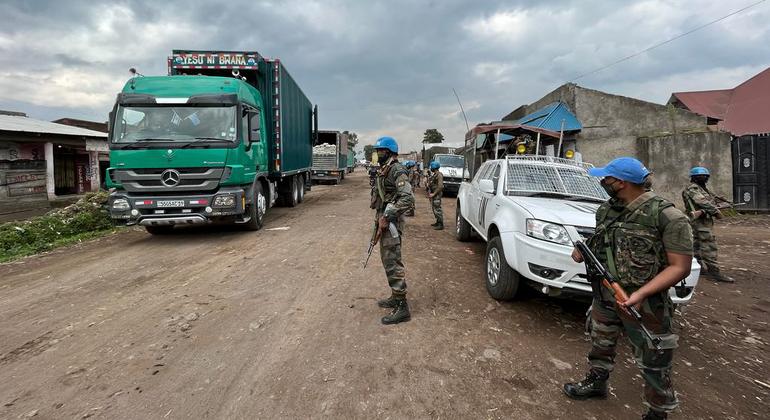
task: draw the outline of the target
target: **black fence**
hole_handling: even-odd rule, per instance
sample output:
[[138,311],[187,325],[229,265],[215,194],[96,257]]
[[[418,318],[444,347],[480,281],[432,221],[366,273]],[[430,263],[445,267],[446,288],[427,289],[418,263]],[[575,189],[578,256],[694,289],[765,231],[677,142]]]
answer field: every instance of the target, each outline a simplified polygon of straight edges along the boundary
[[733,138],[732,145],[734,193],[734,202],[746,204],[738,209],[743,210],[770,211],[770,134],[763,134],[737,137]]

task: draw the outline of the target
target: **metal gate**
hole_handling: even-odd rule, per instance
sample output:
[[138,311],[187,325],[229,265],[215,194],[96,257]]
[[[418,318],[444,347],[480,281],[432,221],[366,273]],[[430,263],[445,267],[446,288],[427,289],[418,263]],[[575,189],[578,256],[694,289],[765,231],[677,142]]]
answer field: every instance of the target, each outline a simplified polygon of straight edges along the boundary
[[770,135],[752,135],[733,138],[732,146],[734,191],[734,203],[746,203],[739,210],[770,210]]

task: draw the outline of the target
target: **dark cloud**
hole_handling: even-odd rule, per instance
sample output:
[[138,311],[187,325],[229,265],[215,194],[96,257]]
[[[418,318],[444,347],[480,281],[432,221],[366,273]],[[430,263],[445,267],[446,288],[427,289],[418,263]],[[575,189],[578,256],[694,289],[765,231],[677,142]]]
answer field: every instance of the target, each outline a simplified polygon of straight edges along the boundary
[[[531,101],[576,76],[692,28],[741,6],[698,0],[671,2],[661,0],[619,5],[617,1],[430,1],[245,1],[212,2],[200,0],[162,2],[133,0],[106,2],[74,1],[3,2],[0,13],[9,23],[0,27],[0,48],[4,58],[0,67],[0,98],[19,104],[28,112],[49,115],[57,96],[78,89],[82,103],[69,99],[62,112],[101,120],[132,66],[147,74],[166,74],[165,58],[173,48],[200,49],[256,50],[266,56],[280,57],[311,99],[320,105],[322,127],[356,130],[369,142],[379,133],[394,133],[411,147],[416,147],[424,128],[440,128],[451,141],[459,141],[465,129],[451,88],[455,87],[462,98],[471,124],[496,119],[522,103]],[[729,87],[770,62],[769,6],[764,5],[579,81],[581,85],[663,102],[672,90]],[[8,89],[36,72],[51,83],[49,95]]]

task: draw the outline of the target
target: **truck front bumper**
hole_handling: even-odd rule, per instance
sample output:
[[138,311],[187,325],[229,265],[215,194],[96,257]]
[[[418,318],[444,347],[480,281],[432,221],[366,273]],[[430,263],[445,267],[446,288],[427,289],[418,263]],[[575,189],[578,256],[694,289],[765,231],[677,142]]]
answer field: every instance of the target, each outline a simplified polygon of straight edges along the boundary
[[163,196],[143,195],[139,196],[123,191],[115,191],[110,194],[109,203],[110,214],[113,220],[130,225],[154,226],[169,225],[183,225],[208,223],[216,219],[228,217],[238,218],[244,214],[246,204],[248,200],[244,189],[236,187],[222,188],[215,193],[207,194]]
[[[571,255],[573,247],[549,242],[533,238],[518,232],[501,233],[507,264],[523,277],[539,285],[544,293],[552,295],[564,294],[569,295],[588,296],[592,294],[591,286],[586,274],[584,264],[575,263],[572,259]],[[673,286],[670,290],[670,296],[675,304],[684,304],[690,301],[700,273],[700,265],[693,258],[690,276],[685,279],[685,286],[677,290]]]

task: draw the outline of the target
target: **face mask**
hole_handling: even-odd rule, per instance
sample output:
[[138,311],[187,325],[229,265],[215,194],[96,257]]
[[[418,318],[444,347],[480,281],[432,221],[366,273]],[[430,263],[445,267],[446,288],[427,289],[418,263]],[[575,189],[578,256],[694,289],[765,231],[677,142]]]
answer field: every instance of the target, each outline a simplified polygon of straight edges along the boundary
[[708,177],[702,176],[701,176],[692,177],[696,184],[700,185],[701,187],[705,187],[707,183],[708,179]]
[[617,196],[617,192],[612,186],[619,181],[616,181],[612,183],[608,183],[604,180],[602,180],[600,184],[607,193],[611,198],[615,198]]
[[387,157],[387,153],[385,152],[379,152],[377,153],[378,157],[378,162],[381,164],[379,165],[383,165],[386,163]]

